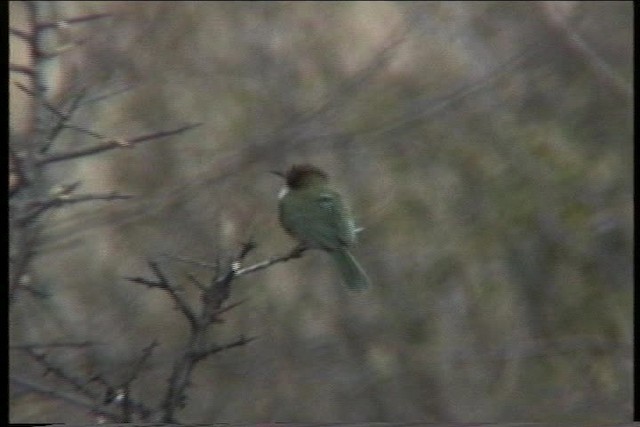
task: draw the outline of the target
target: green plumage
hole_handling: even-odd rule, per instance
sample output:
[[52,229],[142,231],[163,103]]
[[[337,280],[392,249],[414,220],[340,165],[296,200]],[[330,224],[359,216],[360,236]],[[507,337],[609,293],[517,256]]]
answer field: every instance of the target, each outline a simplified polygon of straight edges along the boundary
[[352,290],[364,290],[371,284],[365,272],[350,252],[346,249],[341,249],[343,250],[328,252],[334,260],[347,287]]
[[341,199],[340,195],[328,187],[326,175],[322,173],[300,167],[301,172],[295,173],[294,167],[286,176],[287,182],[287,191],[280,196],[279,213],[281,223],[285,230],[309,248],[318,248],[327,251],[334,260],[343,279],[348,288],[358,290],[368,287],[370,282],[366,274],[349,251],[349,247],[355,243],[356,238],[355,225]]

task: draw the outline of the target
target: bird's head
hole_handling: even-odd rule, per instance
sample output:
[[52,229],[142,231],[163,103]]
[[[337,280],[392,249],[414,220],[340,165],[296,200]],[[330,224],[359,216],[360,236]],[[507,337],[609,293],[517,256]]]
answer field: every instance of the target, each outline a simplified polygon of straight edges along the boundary
[[328,179],[328,175],[322,170],[310,164],[300,164],[291,166],[285,173],[274,171],[271,172],[281,177],[285,180],[287,186],[292,189],[299,189],[314,185],[325,184]]

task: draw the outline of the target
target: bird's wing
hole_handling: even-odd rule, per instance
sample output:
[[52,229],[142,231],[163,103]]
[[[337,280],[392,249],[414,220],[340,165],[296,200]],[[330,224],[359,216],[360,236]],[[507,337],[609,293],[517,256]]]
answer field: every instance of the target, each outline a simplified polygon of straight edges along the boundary
[[318,210],[319,222],[323,226],[321,230],[317,231],[323,235],[319,238],[325,237],[331,240],[327,244],[331,243],[330,248],[335,248],[343,246],[349,246],[354,243],[355,237],[355,228],[346,209],[346,207],[338,194],[332,191],[326,191],[319,195],[315,202],[319,208]]
[[331,250],[350,245],[355,241],[355,228],[338,194],[330,190],[320,192],[298,193],[296,198],[288,198],[285,203],[280,204],[280,215],[281,223],[288,232],[307,244],[311,247],[318,247]]

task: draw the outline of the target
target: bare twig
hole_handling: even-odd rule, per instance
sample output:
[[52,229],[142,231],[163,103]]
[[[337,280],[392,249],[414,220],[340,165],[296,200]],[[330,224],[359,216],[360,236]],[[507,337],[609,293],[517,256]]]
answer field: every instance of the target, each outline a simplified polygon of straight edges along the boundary
[[166,253],[163,253],[162,256],[171,259],[198,266],[214,270],[214,271],[220,266],[208,263],[203,261],[195,260],[185,257],[179,255],[175,255]]
[[230,343],[220,346],[212,346],[203,350],[199,352],[195,355],[196,360],[200,360],[217,353],[236,347],[245,345],[254,340],[258,337],[253,337],[247,338],[241,335],[238,339]]
[[[236,269],[233,273],[234,277],[239,277],[245,275],[267,268],[275,264],[288,261],[296,258],[300,258],[307,249],[306,247],[300,246],[295,246],[292,250],[285,254],[275,257],[270,258],[252,265],[242,268]],[[176,255],[168,254],[163,254],[165,257],[205,268],[214,270],[219,269],[219,264],[213,264]],[[195,279],[192,275],[188,275],[189,280],[194,281]],[[200,287],[203,286],[199,281],[196,286]]]
[[245,298],[237,302],[221,308],[212,313],[217,319],[219,315],[229,311],[247,302],[249,298]]
[[230,286],[232,282],[237,276],[237,272],[240,268],[241,264],[244,259],[256,246],[255,241],[249,240],[243,244],[237,256],[231,262],[226,272],[222,275],[218,273],[210,288],[202,296],[204,306],[201,318],[205,323],[216,321],[213,313],[221,307],[224,302],[230,297]]
[[45,212],[53,208],[57,208],[62,206],[87,202],[98,201],[103,201],[126,200],[132,198],[132,195],[123,195],[115,193],[109,194],[88,194],[72,197],[65,195],[61,195],[47,200],[39,201],[35,201],[30,204],[31,208],[24,216],[18,219],[18,223],[22,225],[32,222]]
[[20,82],[13,82],[17,87],[28,95],[38,100],[41,104],[45,108],[58,117],[66,119],[66,115],[60,111],[48,101],[42,92],[37,90],[32,89]]
[[105,378],[104,374],[94,374],[88,381],[88,383],[96,383],[104,388],[104,396],[100,403],[104,406],[114,403],[121,407],[122,413],[118,418],[123,422],[132,422],[132,413],[136,413],[142,420],[147,420],[151,415],[153,411],[142,403],[131,398],[131,386],[140,373],[143,365],[150,356],[152,351],[158,344],[154,341],[142,351],[142,355],[132,370],[132,374],[124,381],[119,385],[115,385]]
[[100,343],[88,341],[82,342],[57,342],[53,343],[31,344],[24,344],[10,345],[9,349],[16,350],[26,350],[30,349],[35,350],[39,349],[62,348],[84,348],[97,345],[101,345],[104,343]]
[[628,82],[608,63],[597,53],[583,37],[570,26],[568,19],[558,12],[557,5],[552,2],[541,1],[536,3],[541,10],[544,17],[544,22],[554,33],[558,35],[557,39],[565,45],[573,54],[584,62],[604,84],[610,88],[617,94],[629,100],[633,97],[633,87],[632,83]]
[[158,342],[155,340],[142,350],[142,354],[140,358],[132,369],[131,374],[128,379],[124,381],[124,384],[131,384],[137,377],[141,371],[144,365],[151,356],[153,352],[158,346]]
[[18,37],[27,42],[31,43],[33,38],[33,36],[29,33],[25,31],[18,29],[14,28],[10,28],[10,34]]
[[80,105],[82,100],[86,94],[86,90],[82,88],[79,93],[72,98],[70,105],[66,112],[58,115],[58,120],[54,127],[51,130],[47,139],[44,146],[40,148],[40,153],[43,154],[49,150],[59,134],[65,127],[68,121],[69,121]]
[[290,252],[280,256],[276,257],[270,258],[261,262],[240,269],[235,272],[236,277],[238,277],[255,272],[260,270],[265,269],[277,263],[286,262],[292,259],[300,258],[307,248],[302,246],[297,246],[290,251]]
[[[108,141],[107,142],[90,147],[77,150],[54,154],[50,155],[39,160],[37,164],[45,164],[74,159],[91,155],[116,148],[131,147],[137,144],[148,141],[162,138],[178,134],[194,128],[201,125],[200,122],[195,124],[189,124],[173,130],[156,132],[124,140],[111,139],[107,137],[88,130],[83,131],[97,138]],[[82,128],[76,127],[72,129],[79,130]],[[68,126],[66,128],[73,128]]]
[[29,95],[39,100],[45,108],[55,115],[61,120],[63,128],[74,130],[78,132],[84,133],[105,142],[95,146],[72,151],[55,154],[39,159],[35,165],[42,165],[55,162],[74,159],[91,155],[116,148],[131,147],[139,143],[162,138],[178,134],[197,127],[201,125],[201,123],[188,124],[176,129],[165,131],[161,131],[128,139],[116,138],[109,137],[93,130],[84,128],[80,126],[67,124],[66,123],[70,117],[69,113],[64,113],[47,101],[40,92],[29,88],[20,82],[15,82],[17,87]]
[[25,351],[30,356],[39,364],[45,368],[45,376],[50,373],[54,374],[57,377],[73,387],[77,391],[88,398],[96,401],[98,397],[97,394],[88,389],[87,383],[83,383],[69,374],[62,368],[49,361],[44,353],[41,353],[31,348],[26,348]]
[[137,87],[134,83],[121,88],[113,90],[109,92],[93,96],[93,97],[83,100],[82,105],[86,105],[88,104],[100,102],[122,94],[129,92]]
[[24,173],[23,168],[22,162],[19,157],[16,153],[14,147],[9,143],[9,193],[10,197],[17,193],[17,192],[27,184],[27,181]]
[[196,316],[180,292],[171,285],[156,262],[150,261],[148,263],[156,278],[152,280],[139,277],[128,277],[125,279],[135,283],[142,284],[151,288],[158,288],[167,292],[174,301],[177,307],[180,311],[187,319],[191,329],[194,330],[197,328],[197,323]]
[[221,321],[220,315],[244,303],[246,299],[223,307],[224,302],[230,297],[230,286],[235,277],[241,262],[256,246],[253,241],[247,241],[240,249],[237,255],[233,258],[224,272],[216,268],[216,274],[208,286],[200,282],[191,275],[186,275],[197,287],[200,291],[202,305],[198,314],[191,309],[155,263],[149,263],[156,277],[152,279],[140,278],[127,278],[131,281],[165,290],[176,303],[181,312],[188,320],[191,327],[189,340],[185,349],[181,356],[175,360],[165,396],[161,405],[163,411],[162,422],[175,422],[175,411],[184,406],[186,389],[190,383],[191,374],[197,363],[209,356],[234,347],[245,345],[254,339],[242,336],[233,342],[223,345],[213,345],[207,344],[210,325]]
[[206,290],[206,285],[199,281],[196,277],[191,274],[187,274],[186,276],[189,281],[197,287],[200,291],[205,292]]
[[80,398],[77,395],[65,392],[58,389],[49,388],[17,376],[11,375],[10,378],[11,383],[17,386],[22,387],[31,392],[37,393],[50,398],[63,401],[70,404],[90,411],[99,415],[105,416],[114,422],[120,421],[119,415],[113,412],[103,409],[98,408],[93,399],[88,400]]
[[36,28],[40,30],[58,28],[63,27],[67,25],[73,24],[84,23],[101,19],[113,17],[113,14],[107,13],[98,13],[71,18],[58,21],[48,22],[41,22],[37,24]]
[[35,75],[35,71],[30,67],[22,65],[16,64],[10,64],[9,66],[9,70],[13,72],[14,72],[27,75],[27,76],[32,77]]
[[75,40],[64,44],[54,47],[47,51],[40,51],[40,55],[41,59],[46,60],[54,58],[61,55],[86,42],[86,40]]
[[142,368],[149,358],[150,358],[153,351],[158,345],[157,341],[155,339],[151,344],[143,349],[141,356],[134,366],[129,376],[118,389],[121,396],[120,402],[122,407],[123,419],[126,422],[131,422],[132,412],[134,411],[138,413],[144,421],[146,419],[151,415],[151,410],[144,405],[131,399],[131,388],[133,383],[138,377],[142,371]]

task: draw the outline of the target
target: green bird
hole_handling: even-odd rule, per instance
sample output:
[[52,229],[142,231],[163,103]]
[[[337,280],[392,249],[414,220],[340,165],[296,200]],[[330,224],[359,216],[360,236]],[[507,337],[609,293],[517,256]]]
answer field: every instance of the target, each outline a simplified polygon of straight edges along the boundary
[[296,239],[303,246],[310,249],[321,249],[328,253],[334,261],[347,287],[353,290],[362,290],[370,286],[370,281],[365,272],[348,249],[355,244],[357,231],[354,222],[342,200],[340,195],[329,186],[327,173],[316,167],[308,164],[293,165],[286,173],[273,172],[285,179],[285,185],[281,190],[278,196],[279,202],[279,220],[286,232]]

